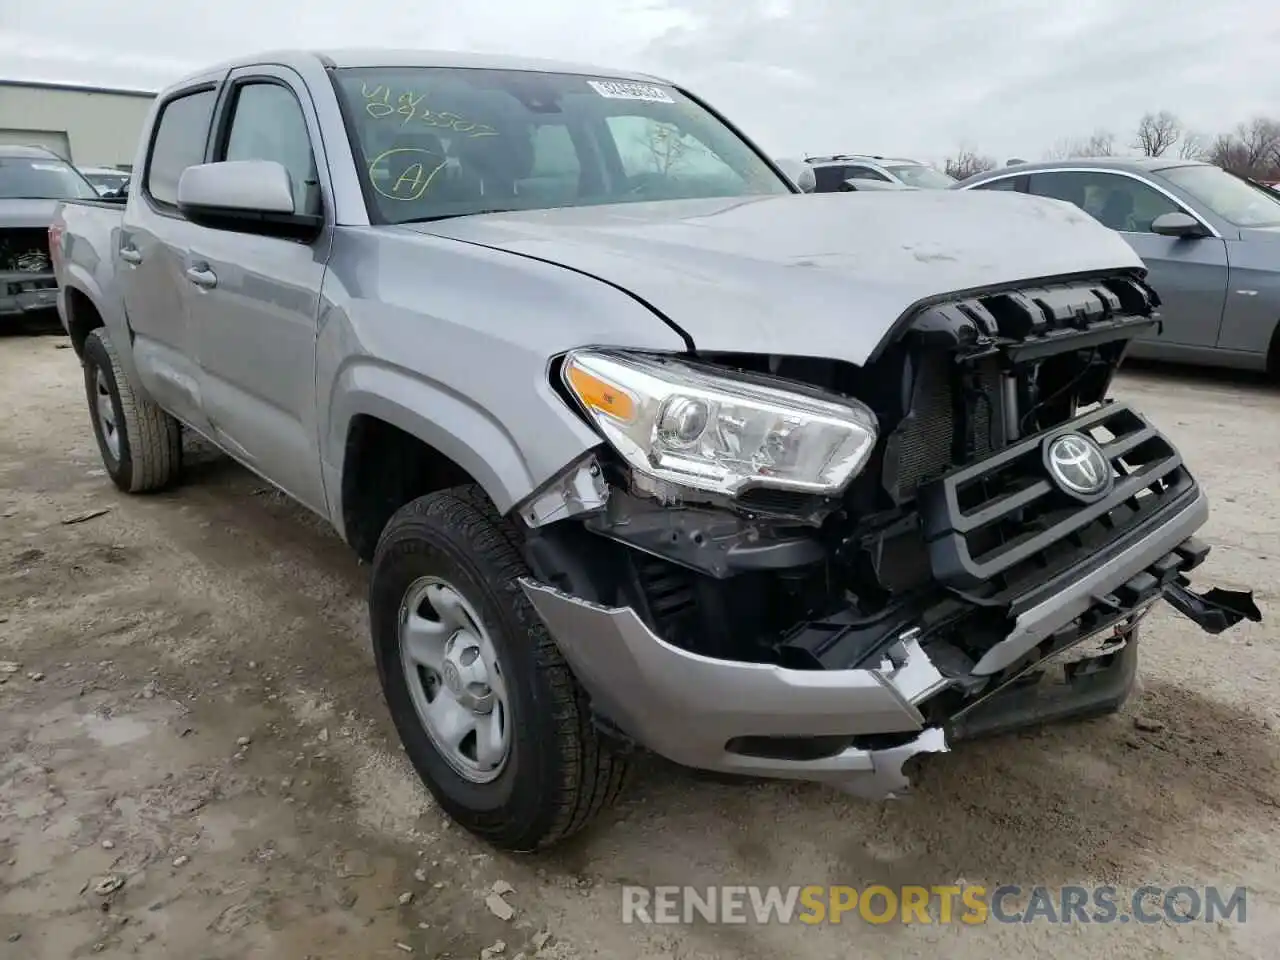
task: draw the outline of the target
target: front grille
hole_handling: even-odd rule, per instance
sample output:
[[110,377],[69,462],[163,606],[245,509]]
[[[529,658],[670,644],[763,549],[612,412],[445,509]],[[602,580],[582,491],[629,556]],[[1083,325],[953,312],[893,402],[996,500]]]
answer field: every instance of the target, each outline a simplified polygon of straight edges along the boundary
[[905,416],[886,438],[882,486],[896,504],[912,500],[918,488],[957,466],[986,456],[1004,446],[1003,371],[1064,352],[1102,347],[1126,340],[1156,322],[1149,317],[1159,298],[1133,277],[1100,277],[997,292],[929,307],[912,321],[921,343],[937,342],[938,331],[949,330],[957,336],[950,349],[925,347],[908,355],[910,394],[904,406]]
[[[1030,581],[1041,581],[1106,548],[1195,487],[1175,447],[1132,408],[1115,402],[1098,408],[1046,432],[1012,444],[990,458],[955,470],[919,490],[921,521],[935,578],[947,586],[967,591],[980,586],[988,594],[1021,588]],[[1044,443],[1070,430],[1092,436],[1112,466],[1116,478],[1112,491],[1097,502],[1085,503],[1066,495],[1049,477],[1043,455]]]
[[41,273],[51,271],[51,266],[47,230],[36,228],[13,228],[0,231],[0,271]]

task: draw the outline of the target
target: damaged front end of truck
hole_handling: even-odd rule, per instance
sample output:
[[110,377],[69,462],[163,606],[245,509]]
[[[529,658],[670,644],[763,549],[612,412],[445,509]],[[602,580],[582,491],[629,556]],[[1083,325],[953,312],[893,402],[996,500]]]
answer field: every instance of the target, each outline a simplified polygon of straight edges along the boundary
[[1189,575],[1210,551],[1195,535],[1208,518],[1208,500],[1172,442],[1137,410],[1106,395],[1131,338],[1155,326],[1158,298],[1137,270],[998,289],[916,305],[863,365],[823,359],[701,352],[677,357],[585,349],[555,359],[552,381],[602,436],[602,445],[520,506],[532,575],[521,584],[590,698],[598,724],[680,764],[722,772],[823,781],[868,798],[902,793],[904,760],[963,739],[1047,721],[1109,712],[1125,701],[1135,674],[1139,622],[1161,598],[1213,634],[1260,614],[1249,593],[1191,590]]

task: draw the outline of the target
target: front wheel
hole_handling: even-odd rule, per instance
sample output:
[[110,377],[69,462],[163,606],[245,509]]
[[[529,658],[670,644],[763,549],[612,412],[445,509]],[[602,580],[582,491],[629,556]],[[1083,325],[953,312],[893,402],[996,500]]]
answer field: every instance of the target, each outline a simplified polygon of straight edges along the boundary
[[370,617],[379,675],[391,715],[411,762],[439,805],[464,828],[500,848],[520,852],[544,848],[580,830],[621,791],[627,766],[593,724],[584,695],[517,582],[527,571],[511,528],[476,487],[434,493],[407,504],[391,519],[380,539],[372,565]]
[[86,392],[92,424],[105,469],[117,488],[128,493],[140,493],[163,489],[176,481],[181,474],[182,440],[180,424],[146,395],[135,391],[121,366],[117,352],[104,327],[91,332],[84,343],[83,366]]

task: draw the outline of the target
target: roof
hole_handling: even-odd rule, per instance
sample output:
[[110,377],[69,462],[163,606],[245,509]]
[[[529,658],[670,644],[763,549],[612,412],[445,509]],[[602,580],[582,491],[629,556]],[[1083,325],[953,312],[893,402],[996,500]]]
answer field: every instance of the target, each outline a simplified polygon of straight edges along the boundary
[[408,67],[505,70],[531,72],[576,74],[612,79],[662,83],[671,82],[655,76],[632,71],[571,62],[512,56],[432,50],[381,48],[348,48],[324,50],[287,49],[260,52],[220,63],[191,74],[179,81],[177,85],[242,66],[264,63],[278,63],[287,65],[310,59],[336,68],[359,67]]
[[40,146],[10,145],[0,145],[0,157],[17,158],[48,159],[62,159],[58,154],[51,150]]
[[1198,166],[1209,165],[1202,161],[1163,157],[1084,157],[1022,163],[1010,166],[999,167],[970,177],[964,183],[1014,176],[1039,171],[1084,167],[1098,169],[1113,169],[1132,172],[1155,172],[1181,166]]
[[0,78],[0,86],[54,90],[95,94],[102,94],[148,98],[153,98],[157,95],[156,91],[128,88],[108,87],[57,81],[28,80],[8,79]]

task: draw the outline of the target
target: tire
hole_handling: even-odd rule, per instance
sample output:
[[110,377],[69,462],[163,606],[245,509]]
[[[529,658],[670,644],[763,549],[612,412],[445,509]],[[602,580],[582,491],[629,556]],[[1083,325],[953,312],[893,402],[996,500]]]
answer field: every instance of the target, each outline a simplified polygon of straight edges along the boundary
[[122,368],[116,351],[104,327],[92,331],[86,339],[83,352],[83,366],[87,399],[94,432],[106,471],[117,487],[124,492],[136,494],[164,489],[179,480],[182,460],[182,436],[180,424],[143,393],[135,391]]
[[[498,848],[516,853],[547,848],[582,829],[621,793],[627,774],[626,760],[592,722],[585,695],[517,582],[527,572],[514,531],[477,487],[462,487],[426,495],[404,506],[392,517],[380,538],[372,564],[369,605],[372,635],[379,675],[391,716],[411,762],[440,807],[465,829]],[[424,719],[432,671],[407,662],[412,645],[401,640],[402,610],[418,612],[439,636],[450,635],[449,644],[474,633],[489,654],[472,656],[471,663],[497,662],[486,669],[484,683],[459,682],[457,667],[466,660],[445,661],[433,693],[490,689],[493,699],[490,713],[467,718],[498,740],[497,725],[504,730],[505,754],[499,769],[480,769],[479,731],[472,740],[474,759],[463,749],[442,749],[438,723]],[[447,597],[449,587],[470,610],[458,632],[432,604]],[[418,590],[426,590],[426,606],[417,603]],[[452,600],[440,610],[459,608]],[[465,625],[480,621],[474,632]]]

